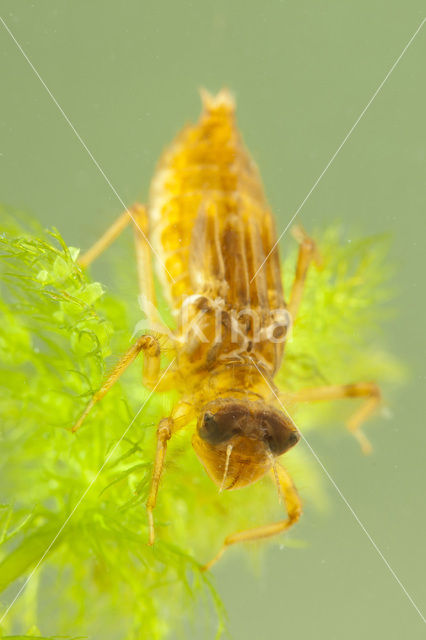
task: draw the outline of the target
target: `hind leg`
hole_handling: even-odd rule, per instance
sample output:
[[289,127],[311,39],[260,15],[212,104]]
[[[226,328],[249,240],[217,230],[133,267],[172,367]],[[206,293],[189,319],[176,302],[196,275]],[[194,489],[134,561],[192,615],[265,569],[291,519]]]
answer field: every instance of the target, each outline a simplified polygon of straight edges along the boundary
[[[79,257],[78,262],[83,268],[87,268],[91,263],[105,251],[131,222],[137,227],[139,227],[138,212],[145,207],[137,203],[135,203],[131,208],[123,212],[92,246],[84,253]],[[140,232],[145,235],[145,240],[148,241],[142,228]]]
[[290,294],[288,305],[288,310],[292,318],[293,324],[296,319],[300,304],[302,300],[303,292],[309,267],[313,261],[317,267],[321,267],[321,257],[314,241],[309,237],[301,226],[297,225],[292,230],[293,235],[299,243],[299,249],[294,280]]

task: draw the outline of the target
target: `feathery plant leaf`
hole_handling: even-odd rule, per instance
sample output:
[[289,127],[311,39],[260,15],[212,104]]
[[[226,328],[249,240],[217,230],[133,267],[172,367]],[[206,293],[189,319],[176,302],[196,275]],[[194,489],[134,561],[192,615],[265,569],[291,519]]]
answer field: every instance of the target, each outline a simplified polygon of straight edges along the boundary
[[[113,355],[128,349],[135,304],[112,293],[81,270],[77,263],[78,250],[67,246],[56,229],[46,233],[35,224],[3,209],[0,240],[1,286],[0,360],[2,436],[0,515],[0,584],[2,608],[6,609],[28,576],[32,576],[0,626],[3,637],[74,637],[78,634],[104,638],[159,639],[178,631],[183,609],[190,615],[195,597],[205,601],[206,616],[216,617],[212,638],[224,628],[224,610],[208,576],[200,570],[199,561],[207,560],[227,533],[281,516],[281,508],[267,480],[241,492],[218,494],[190,449],[190,429],[171,440],[156,516],[157,543],[149,548],[145,508],[155,444],[155,426],[175,402],[174,393],[151,395],[142,387],[140,365],[131,367],[93,411],[76,436],[69,431],[91,394],[101,385]],[[279,380],[289,389],[320,380],[347,381],[348,374],[396,379],[400,368],[384,351],[359,349],[369,337],[384,278],[382,244],[374,239],[342,246],[335,228],[319,241],[325,260],[324,270],[310,273],[307,292]],[[325,501],[317,468],[298,447],[285,460],[305,500],[319,506]],[[119,277],[126,282],[132,279],[128,260],[119,267]],[[284,271],[286,280],[294,269],[287,262]],[[285,544],[292,544],[292,534],[288,535]]]

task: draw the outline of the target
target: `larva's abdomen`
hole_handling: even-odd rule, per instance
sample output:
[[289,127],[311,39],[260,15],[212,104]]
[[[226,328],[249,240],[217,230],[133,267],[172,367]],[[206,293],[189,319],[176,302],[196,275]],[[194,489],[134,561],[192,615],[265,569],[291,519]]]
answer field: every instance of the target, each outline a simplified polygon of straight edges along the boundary
[[226,304],[236,309],[252,305],[266,309],[284,306],[277,249],[270,257],[255,279],[251,280],[276,241],[274,222],[264,196],[259,174],[243,144],[235,123],[233,101],[227,91],[221,91],[216,98],[204,95],[204,109],[198,124],[186,127],[163,155],[152,183],[150,198],[152,238],[162,263],[157,265],[163,285],[174,310],[178,313],[184,297],[199,294],[223,298]]

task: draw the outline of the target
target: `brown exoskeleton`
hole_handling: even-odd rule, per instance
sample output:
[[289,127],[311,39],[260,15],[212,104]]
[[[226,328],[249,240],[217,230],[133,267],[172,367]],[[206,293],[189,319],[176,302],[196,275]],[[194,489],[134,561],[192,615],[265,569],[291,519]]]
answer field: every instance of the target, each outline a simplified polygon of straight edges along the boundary
[[[284,299],[274,221],[264,195],[258,171],[245,148],[235,122],[233,98],[223,89],[215,98],[203,91],[203,110],[199,123],[185,128],[163,155],[153,179],[148,207],[137,205],[125,213],[79,261],[86,267],[121,231],[132,219],[135,224],[137,264],[145,311],[156,333],[161,323],[156,311],[151,249],[155,253],[159,276],[177,321],[177,328],[171,339],[174,358],[165,373],[160,371],[160,346],[157,338],[148,334],[141,336],[122,358],[100,390],[93,397],[72,430],[77,430],[92,406],[102,398],[139,353],[144,353],[144,385],[153,390],[175,388],[181,392],[181,398],[169,415],[160,421],[157,431],[157,447],[150,491],[147,504],[150,543],[154,543],[154,510],[168,442],[175,432],[197,420],[192,442],[196,453],[212,480],[222,489],[229,490],[247,486],[268,472],[272,475],[284,500],[288,515],[284,520],[227,536],[218,555],[205,566],[210,567],[230,544],[269,537],[288,529],[301,515],[301,503],[290,477],[277,460],[299,441],[300,435],[290,416],[283,409],[273,379],[281,364],[289,324],[296,319],[308,267],[312,261],[320,265],[320,257],[314,243],[300,227],[294,231],[300,245],[294,283],[286,304]],[[379,390],[373,382],[301,390],[292,396],[294,402],[316,401],[347,397],[365,397],[366,401],[347,424],[367,451],[368,442],[358,428],[379,403]]]

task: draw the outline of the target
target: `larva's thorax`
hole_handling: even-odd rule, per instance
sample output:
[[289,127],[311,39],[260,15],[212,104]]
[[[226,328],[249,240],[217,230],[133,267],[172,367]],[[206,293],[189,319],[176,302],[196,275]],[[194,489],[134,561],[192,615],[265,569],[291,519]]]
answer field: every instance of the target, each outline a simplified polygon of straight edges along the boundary
[[151,237],[162,264],[157,264],[159,275],[178,322],[181,339],[180,362],[193,369],[213,369],[234,362],[244,362],[253,357],[271,376],[281,361],[283,347],[282,332],[284,304],[280,273],[278,250],[274,250],[260,271],[255,275],[276,242],[274,222],[266,201],[258,171],[244,146],[236,125],[232,98],[225,90],[214,97],[204,95],[204,109],[198,124],[185,128],[163,155],[152,183],[150,198]]

